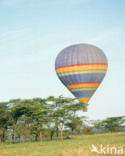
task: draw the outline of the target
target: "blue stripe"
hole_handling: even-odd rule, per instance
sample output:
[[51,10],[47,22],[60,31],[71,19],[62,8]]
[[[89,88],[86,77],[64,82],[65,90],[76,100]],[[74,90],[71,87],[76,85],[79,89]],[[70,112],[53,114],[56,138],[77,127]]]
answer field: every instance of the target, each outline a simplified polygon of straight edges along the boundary
[[82,91],[71,91],[73,95],[75,95],[77,97],[91,97],[95,91],[96,90],[86,90]]
[[98,81],[102,81],[105,75],[105,73],[81,73],[81,74],[63,75],[59,76],[59,79],[65,84],[72,83],[81,82],[85,82]]

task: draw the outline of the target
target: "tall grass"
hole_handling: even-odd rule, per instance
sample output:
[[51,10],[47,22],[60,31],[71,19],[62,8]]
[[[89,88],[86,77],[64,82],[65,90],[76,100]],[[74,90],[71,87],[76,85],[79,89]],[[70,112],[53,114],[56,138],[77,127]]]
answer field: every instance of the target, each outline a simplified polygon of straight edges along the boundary
[[96,156],[100,155],[96,153],[91,153],[91,144],[93,144],[97,146],[97,147],[101,144],[103,144],[105,146],[107,145],[119,147],[120,146],[124,147],[124,153],[125,151],[125,132],[120,132],[122,133],[110,133],[102,134],[90,135],[80,136],[76,136],[72,139],[66,140],[56,140],[50,141],[36,142],[32,142],[13,144],[1,144],[0,147],[0,156]]

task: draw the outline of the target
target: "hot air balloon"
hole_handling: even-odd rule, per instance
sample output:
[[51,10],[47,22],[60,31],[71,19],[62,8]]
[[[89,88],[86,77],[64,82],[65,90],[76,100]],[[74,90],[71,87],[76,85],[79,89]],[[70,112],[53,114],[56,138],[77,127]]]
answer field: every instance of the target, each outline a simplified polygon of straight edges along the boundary
[[[103,51],[97,47],[93,45],[87,44],[75,44],[77,45],[72,45],[63,49],[57,56],[55,63],[55,69],[58,76],[61,81],[71,92],[79,101],[85,103],[83,104],[88,104],[89,101],[92,96],[104,78],[105,75],[108,67],[107,59]],[[83,109],[83,111],[87,112],[87,107]]]

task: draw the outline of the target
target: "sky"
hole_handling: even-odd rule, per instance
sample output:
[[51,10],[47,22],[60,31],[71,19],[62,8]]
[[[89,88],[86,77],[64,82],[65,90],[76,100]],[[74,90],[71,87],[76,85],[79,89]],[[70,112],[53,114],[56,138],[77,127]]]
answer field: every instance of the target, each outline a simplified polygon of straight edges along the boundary
[[82,113],[90,119],[101,119],[113,116],[120,116],[125,115],[125,41],[125,0],[44,0],[0,0],[0,101],[6,101],[10,99],[21,98],[47,97],[51,95],[56,96],[62,95],[65,97],[73,97],[73,95],[65,88],[56,75],[54,65],[57,54],[64,48],[70,45],[80,43],[87,43],[95,45],[103,50],[107,56],[109,65],[107,74],[104,80],[91,99],[89,103],[89,109],[87,113]]

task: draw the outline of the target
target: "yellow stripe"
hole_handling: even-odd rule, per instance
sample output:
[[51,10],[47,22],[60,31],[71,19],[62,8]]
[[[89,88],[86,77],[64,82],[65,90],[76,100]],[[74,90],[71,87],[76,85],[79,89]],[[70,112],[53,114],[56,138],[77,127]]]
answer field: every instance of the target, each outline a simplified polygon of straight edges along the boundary
[[102,71],[107,69],[107,66],[105,65],[82,65],[84,66],[80,65],[82,66],[76,66],[70,67],[60,68],[56,69],[56,72],[59,73],[63,73],[77,71],[89,71],[98,70],[102,70]]
[[87,87],[89,88],[83,87],[85,88],[72,88],[71,91],[77,91],[90,90],[96,90],[97,87]]
[[67,88],[71,89],[84,88],[90,88],[95,87],[96,88],[100,85],[98,84],[79,84],[75,85],[71,85]]
[[79,98],[77,99],[81,102],[85,102],[84,103],[88,104],[88,103],[90,99],[90,97],[87,97],[83,98]]
[[89,74],[96,73],[105,73],[107,71],[105,70],[97,70],[99,71],[94,70],[92,71],[77,71],[71,72],[59,73],[59,76],[72,75],[77,74],[75,75],[80,74],[88,74],[91,73]]
[[[85,104],[89,104],[88,103],[90,99],[90,97],[85,97],[87,98],[79,98],[77,99],[81,102],[84,102]],[[83,107],[83,112],[87,112],[88,110],[86,106],[84,109]]]

